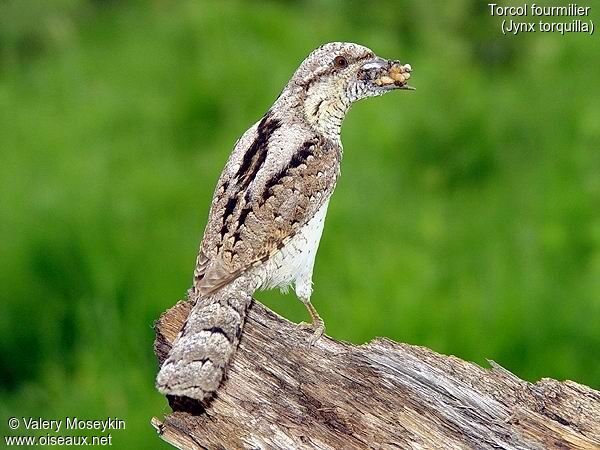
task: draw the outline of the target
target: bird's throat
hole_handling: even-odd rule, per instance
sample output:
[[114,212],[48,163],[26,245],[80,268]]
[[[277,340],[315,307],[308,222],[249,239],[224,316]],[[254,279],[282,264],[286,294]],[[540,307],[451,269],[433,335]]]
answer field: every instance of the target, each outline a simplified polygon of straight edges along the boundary
[[339,138],[343,121],[350,106],[350,102],[342,98],[336,97],[320,97],[316,95],[309,95],[304,102],[305,115],[308,121],[315,130],[335,140]]

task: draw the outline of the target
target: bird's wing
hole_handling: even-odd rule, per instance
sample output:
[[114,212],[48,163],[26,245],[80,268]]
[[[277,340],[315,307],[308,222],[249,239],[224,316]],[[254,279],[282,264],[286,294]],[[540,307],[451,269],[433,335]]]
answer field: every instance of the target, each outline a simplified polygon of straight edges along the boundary
[[[246,270],[266,260],[285,245],[297,231],[311,219],[332,193],[338,176],[341,153],[340,147],[322,138],[310,137],[296,150],[285,167],[268,177],[261,177],[259,164],[264,164],[265,156],[260,156],[261,151],[247,151],[237,173],[227,175],[224,171],[216,191],[200,251],[195,272],[195,286],[201,295],[208,294],[229,283]],[[260,131],[264,121],[258,127],[258,136],[254,142],[260,139]],[[247,158],[248,153],[255,155]]]

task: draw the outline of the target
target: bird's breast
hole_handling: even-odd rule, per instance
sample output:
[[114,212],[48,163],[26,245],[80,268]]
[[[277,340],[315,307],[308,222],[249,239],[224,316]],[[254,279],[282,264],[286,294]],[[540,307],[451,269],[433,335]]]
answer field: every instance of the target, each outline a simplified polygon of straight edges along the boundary
[[322,234],[329,201],[328,198],[313,217],[280,249],[267,260],[255,269],[261,280],[261,289],[285,288],[295,282],[300,276],[312,274],[315,258]]

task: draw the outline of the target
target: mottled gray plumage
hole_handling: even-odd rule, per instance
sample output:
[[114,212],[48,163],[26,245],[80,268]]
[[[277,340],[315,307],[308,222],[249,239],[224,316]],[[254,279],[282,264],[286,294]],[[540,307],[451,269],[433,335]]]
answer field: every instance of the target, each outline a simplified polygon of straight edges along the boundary
[[368,48],[353,43],[329,43],[315,50],[304,60],[269,111],[238,140],[218,182],[197,261],[192,288],[189,295],[195,306],[157,377],[157,387],[162,393],[189,397],[202,400],[217,389],[240,338],[247,309],[256,289],[286,288],[294,283],[297,296],[306,304],[313,320],[313,343],[324,331],[323,323],[310,301],[314,260],[322,231],[328,203],[339,175],[342,150],[340,131],[343,120],[352,103],[363,98],[380,95],[394,89],[410,89],[406,84],[411,72],[410,66],[379,58]]

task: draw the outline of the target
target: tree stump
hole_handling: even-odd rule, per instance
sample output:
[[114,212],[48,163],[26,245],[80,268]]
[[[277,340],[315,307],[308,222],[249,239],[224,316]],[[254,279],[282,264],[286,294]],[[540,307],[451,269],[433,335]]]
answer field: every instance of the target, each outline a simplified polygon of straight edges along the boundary
[[[324,337],[312,347],[308,347],[310,332],[297,327],[255,301],[249,312],[241,342],[227,375],[216,396],[204,403],[184,398],[167,397],[173,411],[161,421],[153,417],[152,423],[162,439],[180,449],[254,449],[382,450],[403,449],[600,449],[600,392],[574,382],[543,379],[534,384],[522,380],[490,360],[490,369],[421,347],[380,339],[358,346]],[[161,365],[191,308],[190,302],[180,302],[160,317],[156,324],[155,352]]]

